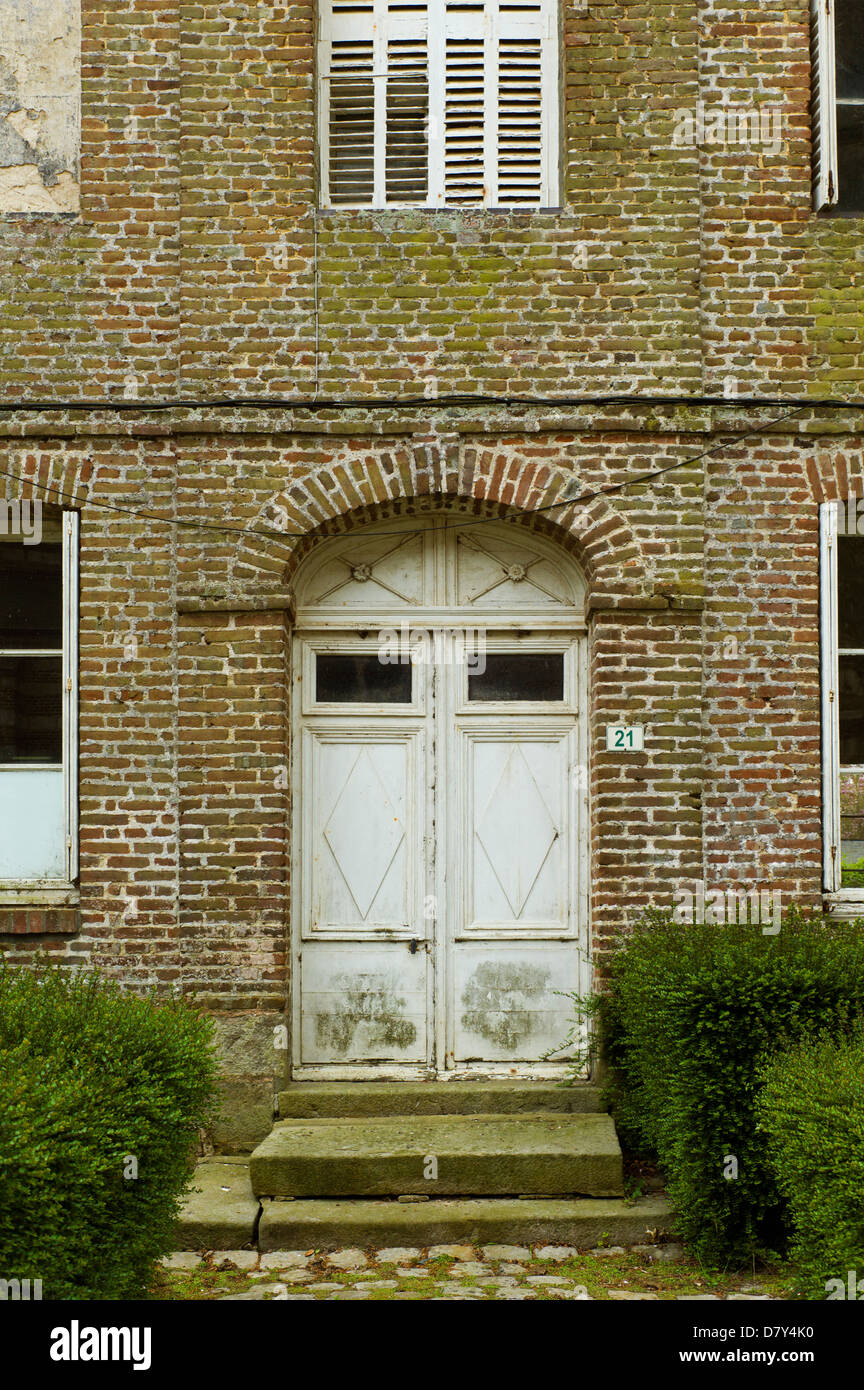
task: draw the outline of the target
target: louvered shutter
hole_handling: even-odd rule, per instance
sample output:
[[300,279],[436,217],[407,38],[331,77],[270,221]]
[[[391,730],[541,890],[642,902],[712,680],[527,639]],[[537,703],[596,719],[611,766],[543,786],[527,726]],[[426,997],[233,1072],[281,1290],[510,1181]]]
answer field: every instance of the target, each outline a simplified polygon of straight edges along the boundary
[[554,202],[557,138],[557,41],[552,0],[453,2],[449,0],[324,0],[319,58],[321,79],[320,150],[324,206],[541,206]]
[[834,10],[834,0],[810,0],[811,16],[812,165],[814,206],[817,210],[838,202],[836,83]]

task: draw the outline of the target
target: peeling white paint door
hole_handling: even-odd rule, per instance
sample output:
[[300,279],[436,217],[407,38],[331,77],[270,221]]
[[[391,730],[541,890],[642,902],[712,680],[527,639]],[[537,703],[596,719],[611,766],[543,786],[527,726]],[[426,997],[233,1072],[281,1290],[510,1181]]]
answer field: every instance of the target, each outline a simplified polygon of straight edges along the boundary
[[[519,669],[533,654],[508,651],[513,699],[507,704],[461,707],[451,725],[455,782],[451,795],[451,882],[447,909],[450,998],[447,1021],[447,1061],[451,1067],[482,1062],[538,1062],[559,1046],[568,1029],[569,1003],[560,993],[579,989],[577,847],[574,832],[578,792],[571,770],[576,761],[577,732],[572,716],[540,710],[541,700],[526,701],[534,714],[519,713]],[[576,649],[553,654],[563,666],[577,661]]]
[[[571,1008],[563,994],[587,987],[588,934],[585,862],[584,687],[581,578],[570,561],[531,533],[497,523],[463,535],[446,516],[385,525],[322,545],[300,573],[294,661],[293,1070],[298,1077],[520,1074],[562,1066]],[[436,632],[467,636],[468,662],[458,659],[459,641],[434,639]]]

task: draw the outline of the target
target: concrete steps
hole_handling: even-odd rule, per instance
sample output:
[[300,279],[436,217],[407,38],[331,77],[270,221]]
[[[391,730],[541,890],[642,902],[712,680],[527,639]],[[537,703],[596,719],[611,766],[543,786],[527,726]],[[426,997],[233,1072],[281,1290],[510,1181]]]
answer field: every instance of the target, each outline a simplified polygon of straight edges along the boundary
[[487,1244],[562,1245],[588,1250],[600,1244],[629,1245],[656,1241],[672,1229],[671,1213],[665,1198],[650,1197],[631,1202],[618,1199],[518,1198],[429,1199],[407,1204],[396,1199],[255,1199],[249,1178],[249,1158],[212,1158],[200,1161],[177,1225],[175,1249],[194,1251],[232,1251],[255,1248],[263,1252],[281,1250],[334,1250],[350,1246],[368,1249],[445,1244]]
[[279,1095],[279,1122],[248,1160],[212,1159],[201,1164],[178,1229],[179,1248],[224,1250],[256,1245],[262,1251],[449,1244],[556,1244],[581,1248],[652,1241],[672,1227],[666,1199],[651,1197],[631,1203],[623,1199],[622,1154],[598,1087],[537,1082],[486,1081],[461,1083],[305,1083],[288,1085]]
[[544,1112],[581,1113],[600,1113],[606,1110],[600,1087],[587,1083],[565,1085],[551,1081],[502,1081],[322,1083],[293,1083],[278,1093],[278,1112],[280,1119],[330,1119],[342,1117],[378,1117],[390,1115],[475,1114],[508,1114]]
[[332,1250],[347,1247],[378,1249],[390,1247],[426,1247],[442,1244],[482,1245],[487,1244],[560,1245],[589,1250],[601,1244],[626,1246],[654,1241],[671,1230],[671,1213],[665,1198],[652,1197],[629,1203],[619,1199],[514,1198],[434,1199],[408,1204],[393,1200],[263,1200],[257,1242],[260,1251],[293,1250]]
[[612,1120],[608,1115],[551,1113],[391,1115],[280,1121],[252,1155],[250,1169],[253,1190],[258,1197],[435,1196],[552,1195],[623,1196],[622,1156]]

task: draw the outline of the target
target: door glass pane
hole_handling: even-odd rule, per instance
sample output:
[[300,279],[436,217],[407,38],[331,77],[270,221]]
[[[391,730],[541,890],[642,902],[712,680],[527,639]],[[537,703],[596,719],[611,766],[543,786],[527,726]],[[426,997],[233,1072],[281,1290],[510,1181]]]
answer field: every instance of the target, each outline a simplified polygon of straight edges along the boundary
[[838,199],[837,210],[841,212],[864,212],[864,106],[837,104],[838,147]]
[[37,648],[62,649],[62,545],[43,541],[35,546],[16,541],[0,544],[0,648]]
[[385,663],[375,654],[319,654],[316,658],[316,700],[340,703],[410,703],[412,696],[412,669],[410,664]]
[[841,887],[864,887],[864,774],[840,767],[841,852]]
[[840,648],[864,648],[864,538],[839,536],[838,541],[838,639]]
[[56,764],[62,762],[62,661],[60,657],[0,657],[0,763],[43,763]]
[[484,670],[469,674],[468,687],[468,701],[560,701],[564,699],[564,653],[486,653]]
[[841,656],[839,660],[839,734],[841,766],[852,765],[864,765],[864,656]]
[[62,769],[20,768],[0,769],[0,879],[54,878],[62,880],[66,876],[64,798],[64,777]]

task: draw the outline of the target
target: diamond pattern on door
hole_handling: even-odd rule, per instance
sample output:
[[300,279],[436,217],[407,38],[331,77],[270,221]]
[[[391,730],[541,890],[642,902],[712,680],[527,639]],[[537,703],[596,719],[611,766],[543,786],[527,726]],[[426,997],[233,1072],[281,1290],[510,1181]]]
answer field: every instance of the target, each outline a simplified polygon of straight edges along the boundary
[[515,917],[519,918],[540,871],[559,833],[519,744],[511,750],[475,832]]
[[324,833],[337,867],[363,920],[365,920],[404,838],[404,830],[398,815],[374,766],[368,750],[364,748],[358,754],[326,825]]

